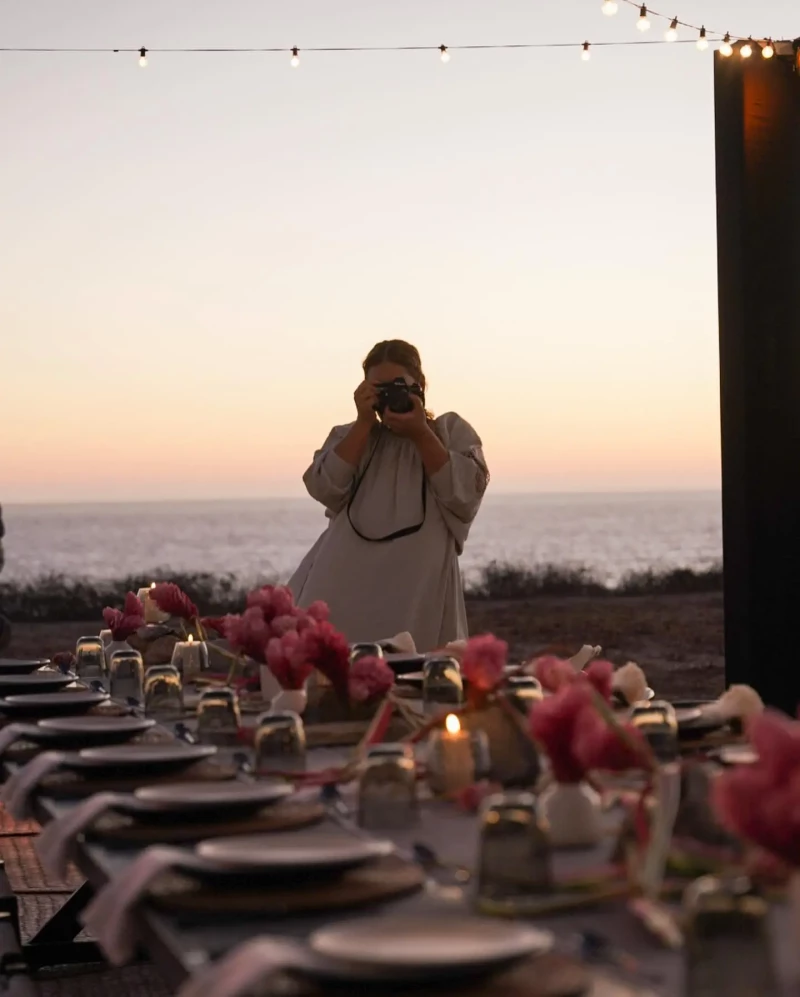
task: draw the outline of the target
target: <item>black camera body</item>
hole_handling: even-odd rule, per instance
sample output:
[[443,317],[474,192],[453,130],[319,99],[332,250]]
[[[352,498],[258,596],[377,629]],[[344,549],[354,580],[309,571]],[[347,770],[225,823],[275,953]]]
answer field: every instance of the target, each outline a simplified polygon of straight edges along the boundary
[[403,378],[399,377],[389,382],[384,382],[376,385],[378,400],[375,406],[376,411],[382,415],[386,410],[401,414],[413,411],[414,406],[410,395],[416,395],[424,402],[424,394],[419,384],[415,383],[409,385]]

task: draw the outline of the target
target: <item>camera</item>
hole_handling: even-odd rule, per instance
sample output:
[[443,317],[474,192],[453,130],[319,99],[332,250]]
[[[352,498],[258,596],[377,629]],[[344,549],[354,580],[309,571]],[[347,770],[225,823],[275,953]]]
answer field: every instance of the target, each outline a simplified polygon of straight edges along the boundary
[[396,413],[407,413],[413,411],[414,406],[410,395],[416,395],[424,402],[424,394],[419,384],[414,383],[410,385],[401,377],[389,382],[380,383],[375,386],[378,394],[378,400],[375,406],[376,411],[382,415],[386,410]]

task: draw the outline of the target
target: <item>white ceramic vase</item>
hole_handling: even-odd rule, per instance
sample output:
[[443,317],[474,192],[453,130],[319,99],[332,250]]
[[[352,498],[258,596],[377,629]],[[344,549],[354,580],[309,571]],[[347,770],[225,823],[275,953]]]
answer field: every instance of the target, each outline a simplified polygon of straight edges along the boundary
[[126,641],[116,641],[112,639],[105,647],[106,670],[110,667],[111,656],[118,651],[134,651],[133,647]]
[[271,700],[270,709],[271,713],[290,711],[302,715],[307,705],[307,693],[305,689],[283,689]]
[[543,817],[548,821],[551,845],[555,848],[576,848],[593,846],[599,842],[603,834],[600,799],[597,793],[585,783],[570,784],[553,782],[543,793],[540,799]]

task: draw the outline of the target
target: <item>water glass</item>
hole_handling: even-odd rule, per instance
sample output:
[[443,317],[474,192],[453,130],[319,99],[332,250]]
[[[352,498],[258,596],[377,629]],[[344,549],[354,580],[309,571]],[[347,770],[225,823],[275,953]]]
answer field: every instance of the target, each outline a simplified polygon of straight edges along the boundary
[[532,676],[520,675],[522,676],[512,676],[508,679],[505,694],[509,702],[524,716],[528,716],[533,706],[544,698],[543,690],[540,681]]
[[224,743],[237,737],[241,721],[241,714],[238,693],[230,687],[208,688],[201,695],[198,701],[196,713],[197,717],[197,733],[200,741],[206,743]]
[[289,711],[274,713],[264,713],[258,717],[254,734],[254,763],[256,772],[270,771],[277,772],[300,772],[306,770],[306,737],[303,722],[299,714]]
[[383,658],[385,656],[383,649],[380,644],[371,642],[363,642],[352,645],[350,651],[350,662],[351,664],[365,657]]
[[184,706],[183,695],[183,688],[180,673],[173,665],[157,665],[147,669],[144,680],[144,705],[145,713],[149,715],[180,715],[183,711]]
[[111,655],[109,661],[109,693],[112,698],[122,701],[132,700],[141,704],[143,697],[144,671],[143,658],[139,652],[132,649],[116,650]]
[[678,724],[674,707],[666,701],[653,701],[635,706],[630,713],[630,723],[638,728],[659,761],[668,762],[676,758],[678,754]]
[[426,713],[434,714],[441,713],[445,707],[462,704],[464,697],[463,681],[459,663],[455,658],[447,656],[429,658],[425,663],[423,670],[423,706]]
[[525,792],[508,792],[489,797],[483,804],[480,816],[480,838],[478,862],[478,890],[481,897],[492,901],[518,900],[527,896],[538,896],[551,892],[553,887],[552,864],[552,852],[546,823],[540,815],[537,799],[533,794]]
[[103,678],[105,674],[105,650],[103,642],[99,636],[87,636],[77,639],[75,655],[76,660],[75,669],[79,678],[89,681]]
[[419,816],[416,788],[416,767],[412,747],[401,744],[384,744],[369,749],[360,775],[358,791],[358,821],[361,827],[372,830],[399,830],[415,825]]

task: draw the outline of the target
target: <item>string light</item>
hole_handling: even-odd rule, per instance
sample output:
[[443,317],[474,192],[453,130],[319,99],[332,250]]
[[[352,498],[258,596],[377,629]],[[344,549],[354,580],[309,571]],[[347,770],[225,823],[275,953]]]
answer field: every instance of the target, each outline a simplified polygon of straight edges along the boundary
[[139,49],[139,59],[138,63],[141,68],[146,68],[148,64],[147,53],[147,49],[143,47]]
[[726,33],[719,49],[720,55],[726,58],[730,57],[733,53],[733,48],[731,42],[731,37],[729,33]]
[[638,30],[644,32],[649,30],[651,25],[648,16],[647,8],[645,4],[641,4],[640,13],[637,25]]
[[677,40],[678,36],[678,27],[679,23],[677,17],[672,20],[670,25],[665,34],[665,40],[668,42],[673,42]]
[[741,57],[746,59],[751,57],[753,52],[752,45],[752,39],[750,39],[741,47],[740,52]]
[[700,28],[700,32],[697,43],[697,47],[700,51],[704,51],[708,48],[709,44],[707,36],[705,27],[704,26]]
[[450,60],[450,54],[448,49],[446,45],[442,44],[439,48],[441,61],[444,63],[448,63]]
[[588,41],[584,41],[582,48],[581,57],[583,61],[589,61],[591,57],[590,47],[590,43]]
[[771,39],[768,39],[766,43],[762,49],[762,55],[764,59],[770,59],[774,56],[775,52],[774,46]]
[[290,61],[291,68],[296,68],[300,66],[299,50],[297,47],[293,47],[291,51],[292,53]]
[[612,16],[616,14],[618,10],[618,3],[614,0],[604,0],[602,7],[602,13],[608,16]]

